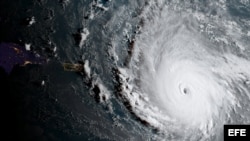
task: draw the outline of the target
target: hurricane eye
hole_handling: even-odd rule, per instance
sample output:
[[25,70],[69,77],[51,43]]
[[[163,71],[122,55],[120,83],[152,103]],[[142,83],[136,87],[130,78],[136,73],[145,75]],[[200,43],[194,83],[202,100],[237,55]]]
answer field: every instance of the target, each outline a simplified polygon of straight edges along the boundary
[[189,92],[190,91],[186,88],[183,89],[183,94],[188,94]]
[[188,86],[181,84],[179,86],[179,90],[181,94],[186,95],[190,94],[190,88]]

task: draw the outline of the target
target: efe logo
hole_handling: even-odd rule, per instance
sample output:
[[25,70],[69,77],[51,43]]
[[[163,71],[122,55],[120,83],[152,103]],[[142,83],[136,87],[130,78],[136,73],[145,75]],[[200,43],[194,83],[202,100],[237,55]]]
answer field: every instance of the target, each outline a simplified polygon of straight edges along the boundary
[[224,125],[224,141],[250,141],[250,125]]
[[246,136],[246,129],[228,129],[228,136]]

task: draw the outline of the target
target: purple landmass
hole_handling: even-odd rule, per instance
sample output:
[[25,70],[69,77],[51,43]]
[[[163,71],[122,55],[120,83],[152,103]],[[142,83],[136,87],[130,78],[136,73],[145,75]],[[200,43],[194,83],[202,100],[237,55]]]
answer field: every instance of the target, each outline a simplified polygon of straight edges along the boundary
[[25,65],[30,63],[33,64],[42,64],[46,62],[46,61],[44,58],[40,57],[37,55],[29,51],[28,51],[23,47],[19,45],[12,43],[0,43],[0,67],[1,67],[9,74],[12,70],[15,65]]

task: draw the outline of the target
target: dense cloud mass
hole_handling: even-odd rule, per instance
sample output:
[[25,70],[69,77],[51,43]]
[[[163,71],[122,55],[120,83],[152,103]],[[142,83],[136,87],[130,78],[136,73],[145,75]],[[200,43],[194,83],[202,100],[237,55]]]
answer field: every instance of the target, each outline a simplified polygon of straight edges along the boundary
[[[250,106],[245,102],[250,100],[249,87],[250,70],[249,51],[249,41],[244,40],[250,36],[244,30],[244,21],[238,22],[228,13],[225,1],[214,2],[207,4],[195,2],[191,3],[174,2],[164,3],[160,1],[155,2],[151,1],[144,9],[141,15],[143,22],[141,26],[140,33],[135,36],[134,41],[132,54],[129,63],[126,67],[119,67],[120,77],[122,80],[123,96],[130,104],[135,115],[153,127],[158,129],[163,135],[162,137],[171,140],[222,140],[223,124],[249,123],[249,113],[243,111]],[[242,119],[236,119],[237,115],[241,115]]]

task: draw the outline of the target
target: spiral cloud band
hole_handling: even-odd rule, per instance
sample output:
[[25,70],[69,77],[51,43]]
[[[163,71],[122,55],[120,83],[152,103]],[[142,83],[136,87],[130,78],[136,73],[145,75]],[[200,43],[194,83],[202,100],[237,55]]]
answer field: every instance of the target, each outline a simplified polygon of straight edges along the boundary
[[[212,24],[218,26],[218,30],[224,24],[223,28],[226,32],[232,30],[232,27],[224,26],[229,23],[228,18],[223,21],[219,21],[201,16],[200,13],[182,12],[166,6],[159,7],[155,5],[148,8],[142,17],[145,21],[140,34],[136,36],[133,53],[128,68],[120,68],[120,76],[123,81],[123,96],[129,101],[134,113],[143,120],[148,122],[151,126],[158,129],[165,135],[169,136],[173,140],[200,140],[215,139],[220,140],[223,124],[230,123],[249,123],[249,112],[246,112],[250,107],[248,103],[250,102],[249,84],[250,74],[250,62],[246,56],[250,54],[245,54],[239,49],[238,52],[231,48],[241,48],[230,44],[230,38],[237,37],[232,32],[212,38],[216,33],[208,30],[202,28],[205,26],[210,27]],[[242,45],[246,49],[250,48],[249,46],[244,46],[244,42],[238,37],[235,42]],[[235,119],[238,115],[242,119]],[[222,38],[224,45],[220,42]]]

